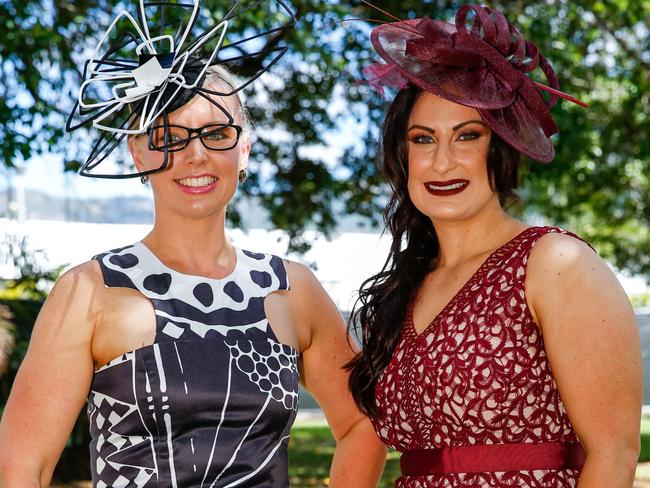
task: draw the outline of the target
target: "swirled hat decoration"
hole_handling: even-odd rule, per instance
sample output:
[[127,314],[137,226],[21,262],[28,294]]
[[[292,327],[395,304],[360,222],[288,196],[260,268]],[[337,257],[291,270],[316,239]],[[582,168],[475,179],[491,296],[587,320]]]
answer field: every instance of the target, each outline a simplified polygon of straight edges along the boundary
[[[559,131],[550,113],[550,109],[560,97],[584,106],[588,105],[559,90],[558,80],[551,66],[533,43],[524,39],[516,27],[509,23],[503,14],[487,7],[466,5],[459,8],[453,24],[427,18],[406,20],[383,24],[373,29],[371,39],[373,46],[384,61],[367,67],[364,73],[370,84],[382,93],[384,86],[401,89],[411,83],[442,98],[477,109],[488,125],[507,143],[525,155],[540,162],[550,162],[555,155],[550,137]],[[547,80],[548,86],[537,82],[528,75],[539,67]],[[540,90],[550,93],[549,101],[545,101]],[[470,13],[475,14],[469,23],[468,18]]]
[[[163,120],[166,128],[168,115],[196,96],[202,96],[221,110],[230,125],[234,123],[233,117],[219,101],[219,97],[230,96],[245,88],[278,61],[288,49],[276,40],[296,22],[295,14],[283,0],[235,0],[222,2],[220,6],[224,13],[219,20],[209,15],[206,24],[212,24],[204,31],[198,27],[201,11],[200,0],[150,1],[139,0],[136,17],[126,10],[119,12],[99,41],[91,56],[84,64],[83,78],[74,107],[66,123],[66,130],[70,132],[82,127],[92,128],[98,135],[90,154],[80,170],[81,175],[102,178],[126,178],[143,176],[166,169],[168,162],[168,147],[158,148],[165,154],[160,168],[141,172],[121,173],[107,173],[96,169],[127,135],[144,134],[158,120]],[[239,79],[238,84],[227,91],[218,91],[201,85],[211,66],[224,65],[237,73],[237,68],[249,62],[256,67],[253,73]],[[247,27],[233,39],[229,39],[228,31],[234,21],[252,9],[265,9],[265,27]],[[211,5],[211,11],[218,11],[219,7]]]

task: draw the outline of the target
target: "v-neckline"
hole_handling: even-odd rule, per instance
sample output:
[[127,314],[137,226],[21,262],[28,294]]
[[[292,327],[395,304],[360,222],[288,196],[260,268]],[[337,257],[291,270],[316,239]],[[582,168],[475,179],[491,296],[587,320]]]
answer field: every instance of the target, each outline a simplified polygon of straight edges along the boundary
[[450,308],[452,308],[469,287],[482,275],[484,270],[492,260],[495,255],[533,229],[539,228],[535,226],[531,226],[526,228],[490,253],[481,264],[461,287],[457,291],[421,332],[416,330],[413,318],[413,314],[415,302],[415,294],[410,300],[407,309],[406,324],[406,328],[415,339],[420,339],[426,335],[429,331]]

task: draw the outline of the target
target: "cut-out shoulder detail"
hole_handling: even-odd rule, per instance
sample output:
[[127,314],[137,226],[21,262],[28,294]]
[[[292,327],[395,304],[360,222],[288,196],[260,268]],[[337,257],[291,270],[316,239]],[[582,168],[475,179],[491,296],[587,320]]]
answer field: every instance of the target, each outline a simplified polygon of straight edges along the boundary
[[[60,300],[60,306],[64,307],[67,315],[78,313],[84,320],[88,320],[94,324],[101,313],[102,307],[101,295],[104,289],[101,273],[98,264],[92,261],[87,261],[65,271],[58,279],[48,296],[47,303],[53,300]],[[94,325],[88,331],[91,338]],[[79,328],[83,325],[78,323]]]
[[104,287],[102,295],[103,310],[101,315],[101,319],[96,326],[92,344],[92,352],[95,363],[95,369],[98,370],[113,359],[125,353],[154,343],[156,339],[157,323],[154,307],[152,301],[137,290],[120,287]]
[[335,306],[312,271],[305,265],[292,261],[286,261],[287,272],[294,285],[294,291],[290,301],[293,315],[295,328],[297,333],[301,351],[304,352],[311,347],[314,331],[313,327],[318,325],[328,327],[331,323],[324,324],[319,313],[325,305],[330,304],[334,308]]

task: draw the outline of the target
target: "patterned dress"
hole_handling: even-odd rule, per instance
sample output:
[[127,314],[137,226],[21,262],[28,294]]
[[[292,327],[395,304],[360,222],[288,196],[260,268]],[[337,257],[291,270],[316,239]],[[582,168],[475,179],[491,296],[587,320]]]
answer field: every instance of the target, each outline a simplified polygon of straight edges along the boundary
[[87,403],[92,441],[90,445],[93,483],[95,488],[148,487],[182,488],[197,487],[288,487],[287,452],[290,431],[298,406],[298,352],[289,346],[278,342],[265,316],[264,299],[271,292],[290,289],[283,260],[275,256],[238,250],[236,267],[228,277],[217,279],[182,274],[165,266],[142,242],[97,256],[106,286],[132,288],[151,300],[156,316],[156,334],[154,343],[123,354],[96,371]]
[[[524,291],[527,260],[536,241],[546,233],[567,231],[549,227],[530,227],[492,253],[478,270],[424,330],[420,335],[415,330],[410,305],[397,348],[376,387],[376,398],[382,417],[373,421],[377,434],[388,446],[403,452],[465,446],[477,446],[502,444],[577,443],[577,438],[560,397],[546,355],[542,336],[527,307]],[[398,488],[486,487],[575,487],[580,469],[536,469],[486,472],[450,472],[428,475],[403,475],[394,482]]]

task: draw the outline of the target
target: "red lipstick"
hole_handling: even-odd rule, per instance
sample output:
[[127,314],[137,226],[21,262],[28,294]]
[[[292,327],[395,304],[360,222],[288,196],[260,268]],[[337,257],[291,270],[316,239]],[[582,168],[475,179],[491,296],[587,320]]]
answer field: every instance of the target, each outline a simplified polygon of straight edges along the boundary
[[448,196],[455,195],[465,190],[469,185],[469,181],[464,179],[452,179],[454,180],[438,181],[429,181],[424,183],[426,190],[431,194],[437,196]]

